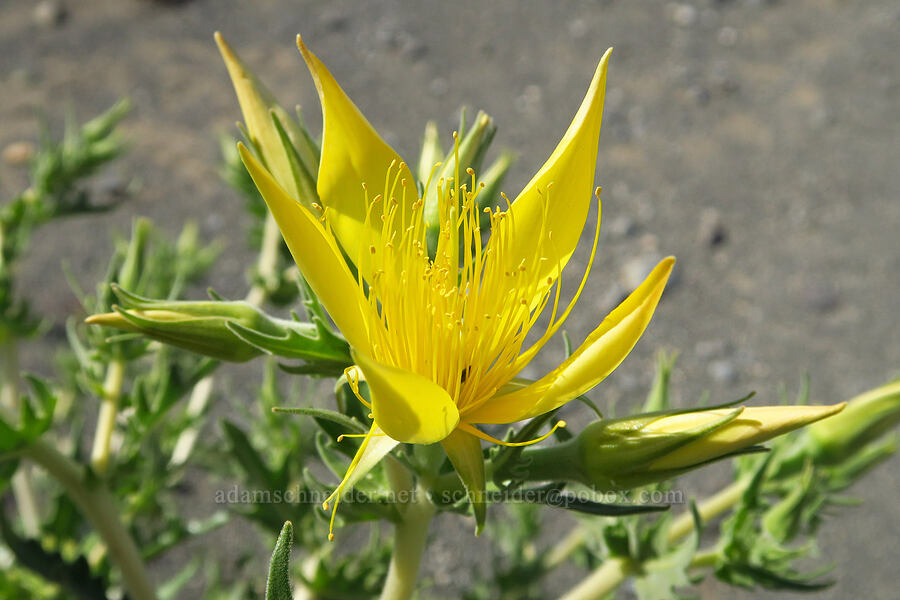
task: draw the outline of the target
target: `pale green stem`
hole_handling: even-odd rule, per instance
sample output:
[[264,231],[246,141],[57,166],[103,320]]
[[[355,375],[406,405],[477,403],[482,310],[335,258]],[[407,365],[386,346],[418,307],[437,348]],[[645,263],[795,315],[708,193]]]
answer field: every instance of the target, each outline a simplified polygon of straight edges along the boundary
[[700,568],[714,566],[716,563],[720,554],[717,550],[711,548],[710,550],[698,551],[692,559],[690,564],[690,568]]
[[276,222],[271,214],[267,213],[260,252],[257,264],[257,275],[260,281],[254,284],[246,297],[246,301],[256,306],[262,305],[268,293],[267,282],[275,276],[278,260],[278,256],[281,240],[281,234]]
[[87,475],[83,467],[41,440],[36,440],[18,453],[42,467],[64,487],[69,496],[76,504],[106,545],[108,556],[121,572],[125,588],[133,600],[155,600],[156,596],[153,586],[144,567],[141,555],[129,533],[119,518],[119,510],[109,492],[98,482],[94,485],[86,484]]
[[[281,234],[277,224],[271,214],[267,214],[256,270],[261,282],[254,283],[244,300],[260,308],[265,301],[269,292],[265,283],[275,276],[278,263],[278,256],[281,240]],[[180,466],[186,461],[192,452],[200,432],[200,426],[195,425],[185,429],[179,434],[170,461],[170,466]],[[212,395],[214,376],[209,375],[197,383],[192,391],[187,410],[188,416],[198,416],[204,411]]]
[[[727,511],[737,504],[750,482],[747,478],[732,483],[718,492],[699,503],[697,507],[701,522],[706,523]],[[694,520],[692,514],[688,511],[680,515],[670,526],[668,534],[668,540],[670,544],[676,543],[694,531]]]
[[[186,410],[187,417],[197,418],[205,409],[212,395],[214,376],[208,375],[196,383],[191,393]],[[199,427],[195,425],[187,428],[182,431],[176,441],[169,463],[170,467],[177,467],[183,465],[191,455],[200,431]]]
[[412,597],[414,592],[420,564],[426,542],[430,522],[436,511],[435,507],[430,501],[426,490],[420,486],[415,486],[409,472],[401,464],[387,456],[384,464],[393,490],[400,500],[407,501],[401,508],[401,521],[395,524],[395,539],[388,574],[379,600],[406,600]]
[[97,422],[91,459],[91,465],[96,473],[102,475],[106,473],[109,466],[111,441],[115,426],[124,379],[125,369],[125,362],[120,359],[114,359],[107,367],[106,377],[103,386],[103,396]]
[[[609,558],[603,564],[562,596],[559,600],[591,600],[604,597],[623,583],[633,572],[633,566],[630,560],[623,558]],[[702,523],[706,523],[730,509],[737,504],[749,483],[749,479],[743,479],[733,483],[697,505],[698,512]],[[675,519],[669,529],[668,540],[670,544],[676,543],[694,531],[694,519],[689,511]],[[711,560],[710,552],[696,555],[703,560]]]
[[585,538],[585,528],[579,525],[572,528],[570,532],[550,549],[544,560],[544,564],[548,569],[552,569],[566,561],[571,554],[581,546]]
[[[12,477],[11,486],[18,511],[21,517],[24,532],[30,537],[34,537],[39,534],[40,526],[40,515],[30,471],[27,466],[21,465]],[[0,390],[0,407],[9,414],[11,419],[15,419],[20,406],[18,381],[19,377],[18,350],[15,338],[11,337],[0,348],[2,352],[2,386]]]

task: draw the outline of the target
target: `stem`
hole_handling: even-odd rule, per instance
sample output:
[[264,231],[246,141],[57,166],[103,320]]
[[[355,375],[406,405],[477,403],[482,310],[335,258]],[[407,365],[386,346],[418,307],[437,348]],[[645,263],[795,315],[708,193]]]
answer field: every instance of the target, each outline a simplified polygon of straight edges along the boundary
[[[612,558],[605,561],[600,567],[563,595],[559,600],[589,600],[603,597],[617,588],[633,571],[633,566],[628,558]],[[701,522],[705,523],[724,513],[738,503],[750,481],[746,478],[732,483],[715,494],[699,503],[697,507]],[[694,521],[691,513],[687,512],[680,515],[669,528],[668,542],[673,545],[694,531]],[[710,551],[696,555],[695,559],[702,562],[693,566],[704,566],[708,560],[715,560]]]
[[[30,471],[27,466],[23,465],[18,468],[11,481],[12,492],[22,520],[23,530],[28,537],[36,537],[40,530],[40,515]],[[0,367],[2,371],[2,387],[0,387],[0,410],[8,411],[10,418],[15,419],[20,406],[19,389],[18,385],[19,377],[18,349],[15,337],[10,337],[0,348],[2,355]]]
[[41,440],[37,440],[22,450],[20,454],[41,466],[62,485],[106,545],[109,558],[121,571],[124,585],[133,600],[155,600],[156,596],[153,586],[145,570],[141,555],[129,533],[119,518],[119,511],[113,499],[102,485],[87,486],[85,480],[86,474],[83,467]]
[[[701,522],[706,523],[730,509],[738,502],[749,484],[749,479],[741,479],[733,483],[701,502],[697,506]],[[694,528],[693,517],[690,512],[685,512],[676,519],[669,528],[668,539],[670,544],[676,543],[691,533]]]
[[563,538],[552,547],[547,554],[544,563],[547,569],[551,569],[563,563],[573,552],[579,548],[584,541],[585,537],[585,530],[581,525],[575,527]]
[[424,488],[415,486],[409,473],[402,465],[386,456],[385,467],[394,492],[402,498],[408,496],[408,501],[403,509],[402,520],[395,525],[395,539],[388,574],[379,600],[408,600],[414,592],[421,559],[425,546],[429,524],[436,511],[434,506],[428,499],[428,494]]
[[275,277],[278,261],[278,256],[281,240],[281,234],[276,222],[271,214],[267,213],[259,256],[256,269],[258,280],[251,288],[246,298],[247,302],[259,307],[264,301],[268,293],[268,282]]
[[91,466],[97,474],[103,475],[108,471],[112,435],[114,431],[125,373],[125,362],[120,359],[115,359],[108,365],[103,388],[103,396],[96,428],[91,459]]
[[714,549],[709,550],[701,551],[697,552],[691,561],[690,568],[699,568],[713,566],[716,564],[720,553]]
[[594,600],[605,597],[619,586],[633,571],[633,565],[629,559],[623,558],[609,558],[597,569],[584,579],[575,587],[568,591],[560,600]]
[[[185,412],[189,417],[196,418],[204,411],[212,395],[214,376],[208,375],[196,383],[191,392],[190,398]],[[179,467],[186,462],[193,450],[200,431],[199,426],[195,425],[183,430],[177,439],[169,463],[169,467]]]
[[[269,292],[265,282],[274,277],[278,264],[278,254],[281,234],[277,224],[271,214],[267,213],[263,236],[256,268],[259,277],[263,283],[258,282],[253,285],[245,298],[247,302],[259,308],[265,301]],[[201,425],[194,425],[183,430],[178,437],[169,464],[173,467],[184,464],[192,452],[201,429]],[[187,414],[191,416],[199,416],[205,409],[211,397],[214,383],[214,375],[209,375],[198,382],[193,388],[187,409]]]

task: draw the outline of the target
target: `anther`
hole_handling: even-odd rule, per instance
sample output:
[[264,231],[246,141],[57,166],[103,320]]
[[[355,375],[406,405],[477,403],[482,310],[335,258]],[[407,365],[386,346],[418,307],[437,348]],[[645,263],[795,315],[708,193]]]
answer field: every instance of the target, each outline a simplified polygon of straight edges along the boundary
[[328,536],[328,540],[329,542],[333,542],[335,538],[334,534],[333,533],[329,533]]

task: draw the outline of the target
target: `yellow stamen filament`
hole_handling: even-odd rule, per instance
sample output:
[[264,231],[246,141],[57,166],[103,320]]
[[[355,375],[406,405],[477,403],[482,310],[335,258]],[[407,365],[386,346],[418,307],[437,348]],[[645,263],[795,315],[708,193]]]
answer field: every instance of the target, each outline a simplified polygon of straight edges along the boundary
[[500,445],[514,447],[528,446],[542,441],[551,436],[557,429],[566,427],[566,421],[560,420],[544,435],[528,441],[520,442],[507,442],[494,437],[487,434],[475,427],[467,423],[462,423],[457,427],[483,440]]

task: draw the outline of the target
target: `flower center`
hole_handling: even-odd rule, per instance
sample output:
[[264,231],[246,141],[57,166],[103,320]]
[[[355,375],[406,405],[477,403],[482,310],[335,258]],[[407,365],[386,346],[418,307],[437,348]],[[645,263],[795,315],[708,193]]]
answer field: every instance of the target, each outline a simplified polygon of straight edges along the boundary
[[[416,196],[410,204],[411,183],[401,177],[402,165],[392,164],[386,176],[383,193],[370,199],[367,192],[367,230],[376,230],[370,247],[363,248],[357,264],[368,261],[370,281],[358,280],[370,306],[368,318],[372,355],[382,362],[426,376],[449,392],[461,412],[492,395],[521,369],[520,353],[526,336],[549,299],[555,277],[534,278],[541,255],[536,251],[531,259],[512,264],[507,250],[515,229],[513,212],[496,207],[479,210],[478,195],[483,185],[479,185],[473,170],[467,169],[468,182],[459,184],[459,174],[453,179],[438,181],[438,241],[434,257],[428,256],[423,201]],[[491,239],[484,245],[481,224],[490,222]],[[546,196],[541,236],[551,236],[546,229]],[[560,292],[557,287],[554,317]]]

